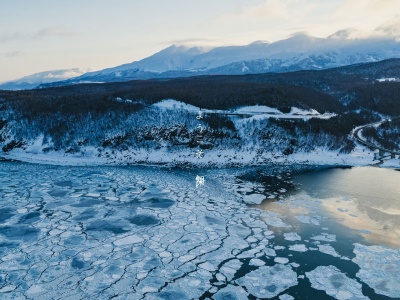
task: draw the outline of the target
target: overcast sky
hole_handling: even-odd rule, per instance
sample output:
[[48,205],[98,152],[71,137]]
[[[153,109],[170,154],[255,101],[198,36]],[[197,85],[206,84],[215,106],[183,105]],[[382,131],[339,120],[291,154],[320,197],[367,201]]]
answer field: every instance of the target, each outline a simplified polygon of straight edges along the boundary
[[200,0],[147,0],[143,1],[129,0],[70,0],[66,1],[44,0],[0,0],[0,82],[43,71],[76,67],[100,69],[134,61],[148,56],[172,44],[217,45],[247,44],[256,40],[277,41],[299,31],[320,37],[325,37],[341,29],[348,28],[356,28],[367,32],[400,14],[400,0],[216,0],[212,1]]

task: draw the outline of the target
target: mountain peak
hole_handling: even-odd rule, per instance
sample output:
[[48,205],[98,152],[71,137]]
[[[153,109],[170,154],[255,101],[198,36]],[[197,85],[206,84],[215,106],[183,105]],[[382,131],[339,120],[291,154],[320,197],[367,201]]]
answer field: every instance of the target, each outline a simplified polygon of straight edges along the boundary
[[358,31],[356,29],[352,28],[346,28],[348,29],[343,29],[336,32],[328,36],[328,39],[345,40],[350,38],[355,35]]
[[270,44],[270,42],[265,40],[258,40],[256,41],[255,41],[249,44],[249,46],[254,45],[266,45]]
[[[400,57],[400,43],[392,37],[388,42],[382,43],[376,39],[385,35],[381,32],[371,32],[364,34],[352,28],[340,30],[326,38],[322,38],[311,36],[305,32],[298,32],[285,39],[271,43],[261,40],[246,45],[209,48],[189,45],[173,44],[150,56],[141,60],[107,69],[82,75],[66,81],[67,83],[123,81],[138,79],[182,77],[200,75],[224,75],[290,71],[301,70],[317,70],[347,65]],[[394,34],[400,33],[400,18],[396,18],[381,26],[375,30]],[[52,72],[47,77],[56,76]],[[63,81],[57,84],[62,85]]]

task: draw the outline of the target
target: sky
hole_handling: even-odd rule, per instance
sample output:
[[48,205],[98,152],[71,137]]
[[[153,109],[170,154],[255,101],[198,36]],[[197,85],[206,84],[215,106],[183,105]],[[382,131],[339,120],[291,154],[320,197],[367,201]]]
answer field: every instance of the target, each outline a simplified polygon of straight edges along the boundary
[[16,79],[28,75],[44,71],[61,69],[80,68],[97,70],[139,60],[157,52],[173,44],[214,46],[247,44],[257,40],[265,40],[271,42],[287,38],[296,33],[302,32],[319,37],[325,37],[341,29],[354,28],[366,33],[398,16],[400,12],[400,0],[215,0],[211,1],[199,0],[148,0],[144,1],[132,0],[71,0],[65,1],[43,0],[0,0],[0,82]]

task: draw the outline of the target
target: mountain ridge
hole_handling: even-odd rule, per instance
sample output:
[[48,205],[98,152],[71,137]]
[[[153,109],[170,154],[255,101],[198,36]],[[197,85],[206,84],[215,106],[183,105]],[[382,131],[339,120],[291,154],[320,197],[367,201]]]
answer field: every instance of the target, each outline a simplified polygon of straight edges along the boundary
[[185,51],[180,50],[179,54],[169,55],[164,55],[170,47],[140,61],[89,74],[85,74],[59,83],[58,85],[86,82],[106,82],[127,81],[135,79],[168,78],[173,78],[203,75],[228,75],[255,74],[271,72],[285,72],[303,70],[318,70],[337,67],[359,63],[375,62],[391,58],[400,58],[400,43],[394,39],[381,38],[361,39],[350,40],[346,39],[324,38],[317,38],[303,34],[299,34],[284,40],[270,43],[260,41],[243,46],[230,46],[218,47],[205,52],[195,51],[191,48]]
[[[314,37],[303,33],[299,33],[282,40],[270,43],[266,41],[256,41],[247,45],[235,46],[225,46],[210,48],[196,46],[172,45],[143,59],[93,72],[87,72],[67,79],[39,81],[25,85],[23,79],[31,76],[25,77],[13,83],[0,84],[0,89],[29,89],[39,87],[58,86],[82,83],[120,82],[141,79],[174,78],[204,75],[229,75],[256,74],[272,72],[287,72],[303,70],[319,70],[338,67],[360,63],[376,62],[392,58],[400,58],[400,40],[398,39],[396,25],[399,20],[396,19],[375,29],[371,35],[367,37],[355,29],[346,29],[340,30],[325,38]],[[381,35],[382,31],[388,35]]]

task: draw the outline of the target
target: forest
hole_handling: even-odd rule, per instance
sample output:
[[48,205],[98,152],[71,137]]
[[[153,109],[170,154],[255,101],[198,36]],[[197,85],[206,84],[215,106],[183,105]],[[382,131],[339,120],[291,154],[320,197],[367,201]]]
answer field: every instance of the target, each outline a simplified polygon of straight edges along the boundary
[[[395,117],[400,115],[400,83],[371,80],[373,76],[385,76],[396,70],[400,70],[400,64],[396,60],[370,64],[319,71],[302,71],[289,73],[234,76],[203,76],[173,79],[160,79],[98,84],[80,84],[58,87],[46,87],[33,90],[15,91],[0,91],[0,141],[2,152],[9,152],[16,148],[26,149],[40,140],[42,152],[84,153],[86,147],[98,148],[99,156],[106,148],[116,152],[134,149],[179,151],[195,147],[197,121],[191,111],[179,110],[164,111],[153,104],[165,99],[173,99],[205,109],[233,109],[244,106],[263,105],[288,113],[294,107],[306,110],[314,109],[320,113],[330,112],[337,115],[326,119],[312,118],[308,120],[298,119],[285,119],[237,120],[221,115],[208,115],[202,122],[207,129],[204,133],[204,139],[200,146],[204,149],[234,149],[238,151],[271,151],[288,155],[298,152],[312,152],[316,147],[348,154],[356,147],[349,134],[354,127],[380,120],[384,115]],[[392,148],[398,147],[399,125],[395,122],[390,126],[384,123],[379,129],[366,131],[367,138]]]

